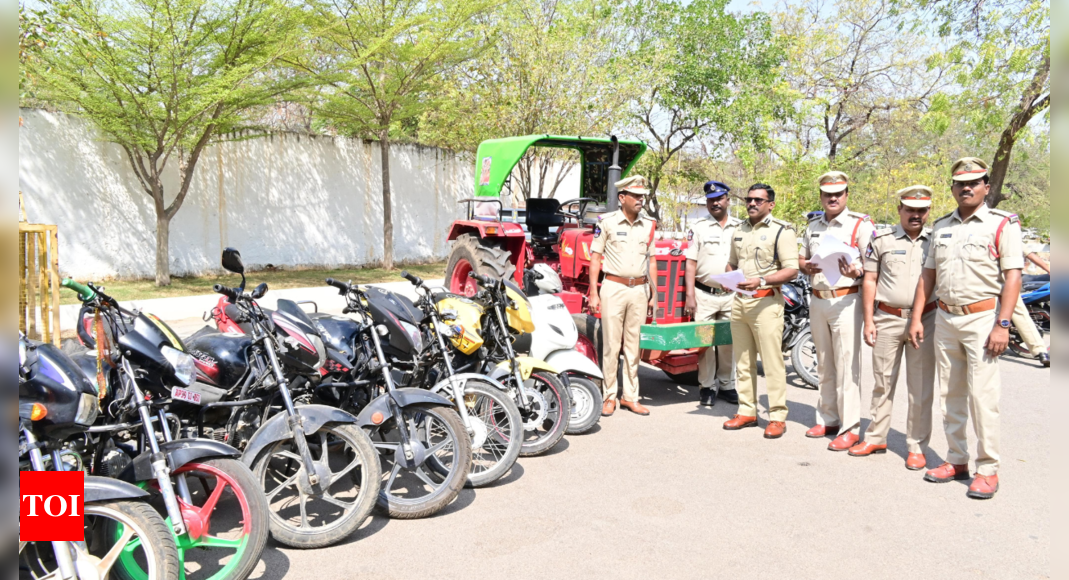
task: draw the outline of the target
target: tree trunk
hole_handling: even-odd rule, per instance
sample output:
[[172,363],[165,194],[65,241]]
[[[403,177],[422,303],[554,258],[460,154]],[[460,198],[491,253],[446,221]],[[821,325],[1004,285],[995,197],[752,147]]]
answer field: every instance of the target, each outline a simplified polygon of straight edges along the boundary
[[1034,117],[1049,107],[1051,94],[1043,94],[1048,82],[1050,63],[1049,50],[1046,57],[1034,74],[1033,79],[1022,95],[1016,111],[1010,119],[1008,125],[1001,135],[997,149],[990,170],[990,187],[986,202],[992,209],[1009,197],[1001,194],[1010,163],[1012,150],[1019,133]]
[[390,186],[390,171],[389,166],[390,146],[388,132],[383,132],[380,136],[380,148],[382,172],[383,214],[384,219],[383,228],[384,243],[383,268],[387,270],[392,270],[394,266],[393,245],[392,196]]
[[170,218],[161,212],[157,212],[156,243],[156,272],[155,281],[157,286],[170,286],[171,280],[169,265],[169,228]]
[[986,198],[986,202],[991,208],[995,208],[1003,201],[1010,196],[1003,195],[1002,191],[1010,162],[1012,150],[1016,139],[1015,135],[1011,134],[1012,128],[1007,128],[1002,134],[990,170],[989,192]]

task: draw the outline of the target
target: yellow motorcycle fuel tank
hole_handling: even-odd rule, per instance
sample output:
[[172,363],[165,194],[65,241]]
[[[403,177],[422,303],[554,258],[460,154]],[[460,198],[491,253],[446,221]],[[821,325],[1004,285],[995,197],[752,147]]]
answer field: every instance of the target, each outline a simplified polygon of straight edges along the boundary
[[529,303],[526,297],[519,288],[510,282],[506,282],[507,295],[515,304],[517,308],[506,308],[506,321],[509,326],[520,333],[530,333],[534,331],[534,325]]
[[439,312],[444,314],[451,311],[455,313],[456,319],[444,322],[460,329],[449,338],[454,347],[466,355],[474,354],[485,342],[481,336],[481,319],[485,311],[481,306],[467,298],[459,296],[449,296],[438,301],[436,305]]

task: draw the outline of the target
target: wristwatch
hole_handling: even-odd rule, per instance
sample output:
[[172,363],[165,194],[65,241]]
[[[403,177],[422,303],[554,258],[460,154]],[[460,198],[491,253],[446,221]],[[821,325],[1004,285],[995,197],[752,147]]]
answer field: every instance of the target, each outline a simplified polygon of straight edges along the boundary
[[759,277],[759,283],[761,287],[762,287],[766,286],[766,282],[764,277]]
[[1011,325],[1011,321],[1008,319],[1002,319],[998,320],[998,325],[1003,328],[1008,329]]

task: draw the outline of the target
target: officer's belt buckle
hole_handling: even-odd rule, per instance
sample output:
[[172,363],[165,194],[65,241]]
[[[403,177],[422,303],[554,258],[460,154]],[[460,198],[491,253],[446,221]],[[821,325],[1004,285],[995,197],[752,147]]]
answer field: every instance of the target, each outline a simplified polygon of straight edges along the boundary
[[636,278],[632,277],[629,277],[627,282],[627,286],[628,288],[632,288],[636,285],[635,282]]
[[940,306],[942,306],[945,311],[951,314],[961,316],[959,315],[964,315],[967,313],[964,306],[947,304],[944,302],[940,301]]

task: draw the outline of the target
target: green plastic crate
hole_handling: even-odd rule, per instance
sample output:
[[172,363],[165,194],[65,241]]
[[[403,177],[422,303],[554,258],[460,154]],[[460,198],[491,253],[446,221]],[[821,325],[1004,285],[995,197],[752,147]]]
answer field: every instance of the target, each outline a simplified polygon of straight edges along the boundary
[[707,322],[695,322],[653,325],[643,325],[640,330],[640,348],[644,350],[668,351],[672,350],[727,345],[732,343],[729,321],[709,321]]

